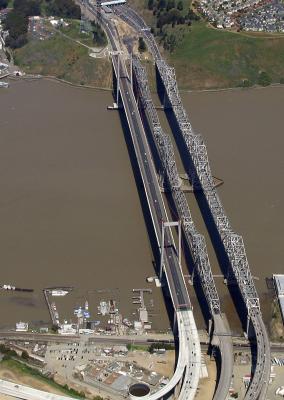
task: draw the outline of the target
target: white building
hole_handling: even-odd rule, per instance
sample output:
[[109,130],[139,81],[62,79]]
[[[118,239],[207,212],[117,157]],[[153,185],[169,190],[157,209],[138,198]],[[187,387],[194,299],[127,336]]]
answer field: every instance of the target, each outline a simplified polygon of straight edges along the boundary
[[27,332],[28,330],[28,323],[24,322],[20,322],[16,323],[16,331],[19,332]]

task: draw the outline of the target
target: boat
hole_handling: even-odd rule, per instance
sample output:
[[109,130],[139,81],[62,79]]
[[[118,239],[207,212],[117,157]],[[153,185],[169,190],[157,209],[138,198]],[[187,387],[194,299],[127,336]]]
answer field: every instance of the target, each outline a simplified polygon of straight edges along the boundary
[[114,314],[118,313],[118,308],[116,308],[116,302],[114,300],[110,300],[109,303],[109,312],[110,314]]
[[63,290],[60,289],[56,290],[51,290],[51,295],[54,296],[66,296],[64,295],[68,294],[68,291],[67,290]]
[[88,302],[86,299],[85,304],[85,310],[87,311],[89,307]]
[[126,325],[127,327],[131,327],[134,325],[130,322],[132,321],[130,321],[126,318],[125,317],[122,321],[124,325]]
[[7,82],[0,82],[0,89],[1,87],[4,88],[8,88],[9,87],[9,83]]
[[141,300],[135,300],[131,302],[134,304],[141,304]]
[[4,284],[1,288],[5,290],[13,290],[14,291],[16,289],[15,286]]
[[81,306],[78,308],[74,309],[74,315],[78,316],[79,318],[82,314],[82,307]]
[[105,316],[105,315],[109,313],[109,304],[105,301],[101,301],[100,304],[99,308],[101,315]]
[[161,287],[161,283],[159,279],[157,278],[154,279],[156,287]]

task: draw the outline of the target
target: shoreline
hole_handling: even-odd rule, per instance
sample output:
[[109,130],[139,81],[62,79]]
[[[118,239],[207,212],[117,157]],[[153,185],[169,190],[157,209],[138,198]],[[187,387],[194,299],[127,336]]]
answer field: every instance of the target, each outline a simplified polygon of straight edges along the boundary
[[272,83],[271,85],[265,86],[254,85],[250,87],[244,88],[246,87],[230,87],[226,88],[206,89],[197,89],[193,90],[189,89],[180,89],[178,90],[182,93],[197,93],[209,92],[217,93],[215,92],[234,91],[241,91],[256,90],[260,90],[269,88],[273,87],[273,88],[277,87],[278,88],[284,88],[284,84],[278,83]]
[[[111,92],[113,90],[112,88],[96,86],[88,85],[81,85],[77,83],[73,83],[60,78],[53,76],[47,75],[31,76],[24,76],[20,77],[8,76],[7,78],[14,80],[30,80],[43,79],[58,82],[58,83],[68,85],[80,89],[90,89],[94,90]],[[216,88],[208,89],[179,89],[181,93],[212,93],[238,91],[259,90],[263,90],[269,88],[284,88],[284,84],[278,83],[273,83],[267,86],[263,86],[255,85],[247,88],[241,87]],[[157,91],[152,91],[152,93],[157,93]]]
[[44,75],[40,75],[36,76],[28,75],[17,77],[12,75],[10,75],[6,77],[13,81],[28,81],[43,80],[47,80],[59,83],[60,84],[66,85],[79,89],[90,89],[100,91],[106,91],[108,92],[114,90],[111,88],[103,87],[87,85],[82,85],[70,82],[60,78],[58,78],[54,76]]

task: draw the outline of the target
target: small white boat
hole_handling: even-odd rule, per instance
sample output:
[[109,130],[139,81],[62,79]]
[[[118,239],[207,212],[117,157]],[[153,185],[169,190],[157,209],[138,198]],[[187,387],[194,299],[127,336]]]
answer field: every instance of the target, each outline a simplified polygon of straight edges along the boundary
[[59,290],[52,290],[51,293],[52,296],[66,296],[64,295],[68,294],[68,291],[67,290],[63,290],[57,289]]
[[8,88],[9,87],[9,83],[7,82],[0,81],[0,89],[1,87],[4,88]]
[[99,308],[101,315],[105,316],[105,315],[109,313],[109,303],[108,303],[105,301],[101,301],[100,304],[100,308]]

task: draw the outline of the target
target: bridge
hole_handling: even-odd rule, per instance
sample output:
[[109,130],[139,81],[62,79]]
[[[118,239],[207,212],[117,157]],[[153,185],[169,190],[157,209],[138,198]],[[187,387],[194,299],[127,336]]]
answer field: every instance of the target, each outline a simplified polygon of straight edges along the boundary
[[[117,37],[117,43],[120,42],[115,28],[103,14],[100,14],[100,21],[104,26],[108,35],[113,48],[112,59],[115,73],[118,81],[117,86],[117,93],[121,88],[121,84],[129,84],[130,80],[130,86],[126,92],[129,98],[132,91],[133,75],[136,82],[136,88],[140,99],[144,105],[150,127],[166,174],[166,178],[171,190],[177,211],[182,222],[184,233],[193,257],[202,285],[205,296],[214,324],[215,332],[219,332],[219,336],[215,335],[213,343],[219,346],[222,360],[220,377],[218,386],[215,395],[216,399],[226,399],[231,383],[233,364],[233,355],[231,338],[227,327],[222,317],[220,307],[220,303],[212,274],[204,236],[198,233],[192,219],[185,195],[180,188],[180,182],[174,158],[173,147],[169,138],[162,130],[150,95],[145,72],[136,58],[131,64],[130,79],[121,80],[123,77],[127,76],[126,68],[122,69],[123,58],[119,58],[120,55],[118,51],[119,47],[115,42],[114,38]],[[126,113],[129,127],[130,123],[127,113],[123,92],[121,92],[123,106]],[[155,228],[157,239],[161,248],[161,235],[157,234],[158,229]],[[148,149],[148,143],[145,148],[141,150],[141,154],[146,155],[145,149]],[[88,5],[96,14],[98,10],[93,6]],[[139,164],[140,172],[142,171],[142,176],[144,166]],[[161,216],[160,210],[158,213],[163,222],[166,218]],[[167,278],[170,288],[171,286],[167,272],[166,273]],[[153,175],[156,177],[155,169],[153,164]],[[176,290],[171,290],[172,298]],[[167,236],[164,243],[169,244]],[[136,151],[136,159],[140,158]],[[133,143],[135,143],[135,139],[132,134]],[[187,392],[182,390],[181,395]],[[117,57],[117,61],[114,61],[114,57]],[[134,130],[137,132],[137,125]],[[145,135],[146,144],[147,139]]]
[[169,67],[162,57],[151,31],[144,21],[135,11],[128,7],[123,6],[115,11],[121,18],[143,36],[154,59],[165,90],[166,102],[172,109],[179,129],[178,134],[186,150],[186,160],[183,156],[188,175],[195,189],[203,192],[229,261],[230,271],[236,282],[247,311],[247,327],[251,321],[255,333],[257,344],[257,358],[252,380],[246,394],[245,399],[265,399],[270,375],[270,347],[267,332],[262,318],[258,296],[250,270],[242,237],[234,232],[231,226],[215,187],[209,163],[206,146],[202,136],[194,133],[188,117],[181,100],[177,85],[174,68]]
[[134,79],[136,90],[140,96],[138,103],[140,106],[142,117],[147,118],[150,130],[153,134],[153,138],[162,163],[162,167],[165,173],[165,185],[170,189],[175,208],[178,214],[183,226],[184,235],[190,249],[195,267],[197,270],[206,300],[210,311],[214,326],[214,335],[212,343],[219,347],[221,355],[221,372],[214,398],[219,400],[226,399],[228,394],[231,383],[233,366],[233,358],[232,341],[229,336],[230,334],[222,317],[220,302],[212,273],[204,236],[198,232],[193,221],[185,194],[181,189],[181,184],[174,156],[174,149],[169,135],[165,134],[161,126],[156,109],[151,98],[146,72],[140,61],[135,57],[133,61]]
[[[180,387],[179,399],[194,399],[198,385],[201,363],[201,352],[199,338],[193,315],[192,308],[185,282],[171,230],[163,230],[163,223],[169,220],[159,184],[152,156],[133,91],[132,80],[128,73],[124,57],[120,50],[118,33],[112,23],[101,15],[100,20],[109,38],[112,49],[111,55],[114,70],[117,80],[117,84],[128,125],[135,155],[143,183],[145,193],[158,245],[163,253],[163,262],[161,266],[165,275],[176,316],[179,341],[179,353],[177,365],[173,376],[167,385],[157,392],[150,395],[149,400],[158,400]],[[89,8],[96,15],[96,8],[89,4]]]

